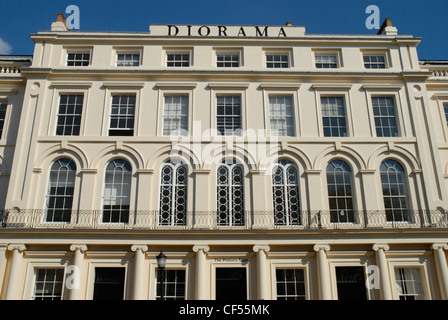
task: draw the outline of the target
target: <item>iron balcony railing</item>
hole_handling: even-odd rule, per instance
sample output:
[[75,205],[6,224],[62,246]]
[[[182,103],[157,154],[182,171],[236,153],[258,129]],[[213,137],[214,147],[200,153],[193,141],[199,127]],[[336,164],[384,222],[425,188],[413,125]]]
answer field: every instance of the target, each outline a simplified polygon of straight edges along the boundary
[[448,228],[448,212],[438,210],[374,211],[326,211],[316,210],[295,212],[289,215],[281,212],[265,211],[246,211],[235,213],[229,213],[223,218],[223,213],[214,211],[203,212],[199,211],[177,213],[170,215],[160,211],[133,211],[125,210],[114,212],[107,210],[75,211],[32,210],[5,210],[0,212],[0,229],[14,228],[25,229],[124,229],[147,230],[168,230],[172,229],[195,230],[239,230],[277,230],[299,229],[309,230],[326,229],[347,229],[356,230],[379,229],[428,228]]

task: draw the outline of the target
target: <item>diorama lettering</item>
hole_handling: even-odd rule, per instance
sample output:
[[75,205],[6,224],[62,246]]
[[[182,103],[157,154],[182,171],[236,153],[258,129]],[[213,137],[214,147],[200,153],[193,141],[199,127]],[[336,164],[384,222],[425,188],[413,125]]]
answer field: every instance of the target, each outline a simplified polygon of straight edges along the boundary
[[247,27],[233,27],[231,28],[227,26],[193,26],[189,25],[185,26],[171,25],[167,25],[167,36],[198,36],[205,37],[209,36],[228,37],[246,37],[250,36],[261,37],[287,37],[286,30],[282,27],[273,29],[268,26],[260,27],[261,26]]

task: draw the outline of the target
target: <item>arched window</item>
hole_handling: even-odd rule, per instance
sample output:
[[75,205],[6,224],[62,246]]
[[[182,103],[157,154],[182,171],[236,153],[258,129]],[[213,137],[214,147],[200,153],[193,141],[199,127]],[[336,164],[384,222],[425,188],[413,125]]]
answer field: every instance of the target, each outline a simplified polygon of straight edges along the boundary
[[160,202],[159,225],[169,225],[173,226],[180,225],[185,225],[186,221],[187,207],[187,189],[188,169],[186,165],[181,162],[166,161],[164,164],[161,171],[160,192]]
[[234,161],[224,161],[217,167],[217,224],[220,226],[243,226],[245,222],[244,209],[244,196],[243,198],[244,190],[244,171],[242,165],[241,165]]
[[103,223],[127,223],[129,219],[130,197],[131,179],[132,166],[125,159],[114,159],[106,166],[105,183],[103,201]]
[[282,158],[274,166],[272,174],[273,194],[274,220],[275,225],[301,225],[301,212],[299,194],[299,187],[298,172],[296,166],[291,162]]
[[342,223],[355,222],[353,207],[351,170],[347,163],[342,160],[333,160],[328,164],[326,169],[330,214],[330,221],[333,223]]
[[47,211],[46,222],[70,222],[73,200],[75,180],[76,170],[76,165],[72,160],[65,158],[61,158],[54,162],[50,170],[49,186],[47,194]]
[[408,198],[407,186],[405,174],[403,167],[396,161],[391,159],[383,161],[380,167],[380,171],[384,203],[387,221],[409,221]]

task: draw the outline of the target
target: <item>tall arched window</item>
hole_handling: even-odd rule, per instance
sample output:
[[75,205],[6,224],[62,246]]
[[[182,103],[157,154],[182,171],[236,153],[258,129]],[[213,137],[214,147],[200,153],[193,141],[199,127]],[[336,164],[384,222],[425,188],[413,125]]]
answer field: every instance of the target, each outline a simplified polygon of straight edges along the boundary
[[76,165],[72,160],[65,158],[61,158],[54,162],[50,170],[49,186],[47,194],[47,211],[46,222],[70,222],[73,200],[75,180],[76,170]]
[[301,225],[301,213],[299,193],[299,187],[298,172],[296,166],[291,162],[281,158],[274,166],[272,174],[273,194],[274,221],[275,225]]
[[180,225],[185,225],[186,221],[187,207],[187,189],[188,169],[186,165],[181,162],[174,162],[170,160],[164,163],[161,171],[160,192],[160,201],[159,224],[162,225],[169,225],[173,226]]
[[131,179],[132,166],[125,159],[114,159],[106,166],[105,183],[103,201],[103,223],[127,223],[129,219],[130,197]]
[[408,195],[406,179],[404,169],[396,160],[389,159],[382,162],[380,169],[382,187],[384,204],[386,212],[386,217],[387,221],[409,221],[410,217],[408,207]]
[[217,224],[220,226],[243,226],[245,222],[244,209],[244,186],[244,171],[242,165],[241,165],[234,161],[224,161],[217,167]]
[[327,166],[326,172],[327,178],[327,184],[329,201],[330,215],[330,221],[333,223],[342,223],[355,222],[355,219],[353,209],[352,186],[352,175],[351,170],[347,163],[338,159],[330,162]]

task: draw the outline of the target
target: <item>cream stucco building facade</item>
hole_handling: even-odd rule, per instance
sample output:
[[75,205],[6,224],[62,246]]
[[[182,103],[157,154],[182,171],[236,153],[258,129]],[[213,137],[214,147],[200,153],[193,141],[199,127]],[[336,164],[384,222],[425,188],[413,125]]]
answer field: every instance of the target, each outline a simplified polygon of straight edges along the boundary
[[[447,235],[448,184],[448,62],[418,61],[417,48],[421,38],[399,34],[387,19],[378,35],[312,35],[295,26],[150,26],[150,33],[70,32],[60,16],[49,31],[30,35],[36,46],[33,57],[0,58],[0,102],[6,111],[3,117],[3,135],[0,141],[1,171],[0,281],[0,299],[134,299],[153,300],[162,297],[169,299],[326,299],[448,299]],[[158,277],[156,256],[162,251],[168,257],[164,280]],[[7,72],[14,63],[21,68],[15,72]]]

